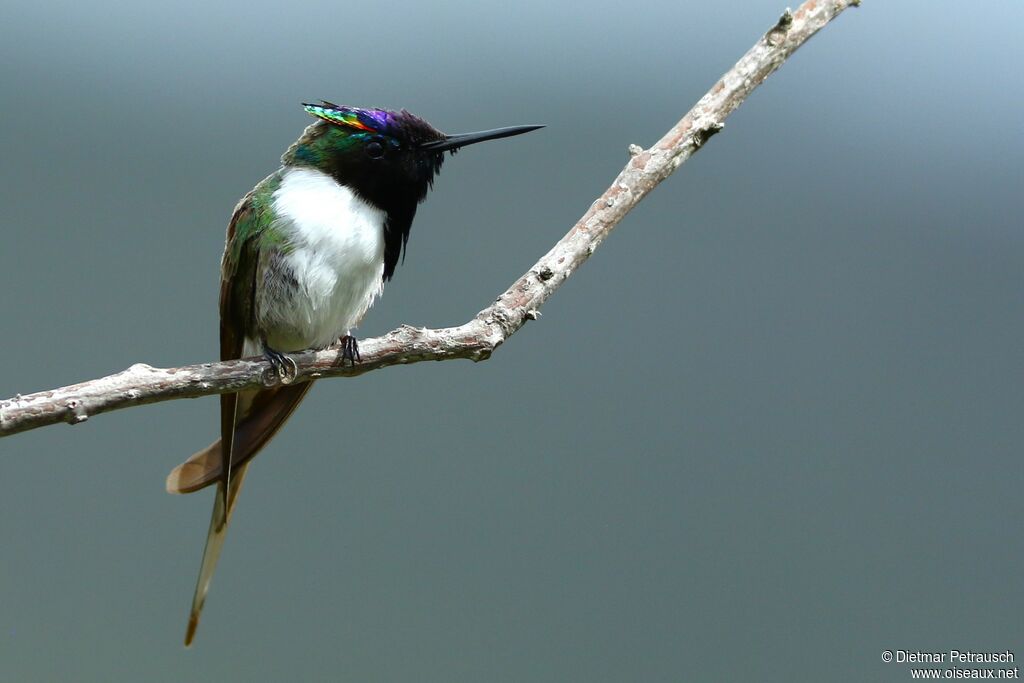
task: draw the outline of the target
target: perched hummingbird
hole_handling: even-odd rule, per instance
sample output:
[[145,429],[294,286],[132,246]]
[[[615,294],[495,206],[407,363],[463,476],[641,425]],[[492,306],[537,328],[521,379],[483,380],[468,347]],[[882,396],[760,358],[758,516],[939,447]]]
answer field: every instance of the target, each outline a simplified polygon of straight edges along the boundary
[[[444,154],[474,143],[526,133],[543,126],[521,126],[448,136],[409,112],[339,106],[325,101],[303,106],[316,119],[282,157],[282,167],[266,178],[239,201],[228,225],[220,289],[220,358],[224,360],[263,354],[284,378],[296,368],[288,353],[340,344],[343,360],[359,361],[358,345],[351,334],[393,274],[407,242],[418,203],[423,201],[442,165]],[[189,493],[217,483],[218,489],[184,643],[191,644],[249,460],[273,437],[309,390],[312,381],[221,395],[221,438],[171,471],[166,483],[169,493]]]

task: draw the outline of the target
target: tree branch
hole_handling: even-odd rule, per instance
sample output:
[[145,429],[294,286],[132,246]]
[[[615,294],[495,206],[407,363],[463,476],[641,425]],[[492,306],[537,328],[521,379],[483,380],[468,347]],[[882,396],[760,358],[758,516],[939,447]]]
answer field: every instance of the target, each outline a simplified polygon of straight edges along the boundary
[[[651,191],[722,129],[725,118],[799,47],[847,7],[858,5],[860,0],[808,0],[795,12],[786,11],[779,20],[670,131],[648,150],[630,145],[631,160],[570,231],[545,255],[493,303],[462,326],[440,329],[419,329],[405,326],[379,337],[360,342],[362,362],[354,367],[343,366],[338,349],[290,354],[297,364],[296,383],[321,377],[354,376],[392,365],[458,358],[482,361],[529,320],[538,317],[538,309],[591,255],[623,217]],[[117,374],[48,391],[13,398],[0,402],[0,437],[60,422],[77,424],[96,414],[133,406],[181,398],[192,398],[273,384],[279,379],[264,359],[254,358],[163,369],[137,364]]]

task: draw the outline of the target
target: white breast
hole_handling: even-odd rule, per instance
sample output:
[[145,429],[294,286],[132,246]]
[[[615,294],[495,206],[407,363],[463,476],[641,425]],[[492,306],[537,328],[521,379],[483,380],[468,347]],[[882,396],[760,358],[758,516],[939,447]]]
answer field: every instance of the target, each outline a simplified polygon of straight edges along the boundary
[[276,226],[286,237],[289,247],[281,257],[283,266],[294,276],[295,287],[272,295],[273,320],[265,331],[269,346],[281,352],[328,346],[356,326],[381,291],[384,262],[384,225],[386,214],[360,198],[350,189],[326,174],[310,168],[291,168],[285,171],[281,184],[272,197],[272,205],[277,221]]

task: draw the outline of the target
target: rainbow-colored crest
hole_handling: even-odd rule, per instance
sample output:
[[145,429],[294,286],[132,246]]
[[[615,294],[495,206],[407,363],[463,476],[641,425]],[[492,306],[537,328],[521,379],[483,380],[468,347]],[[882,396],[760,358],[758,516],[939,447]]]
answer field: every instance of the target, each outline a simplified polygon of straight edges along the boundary
[[374,109],[368,110],[335,105],[327,102],[321,104],[312,104],[304,103],[304,108],[306,112],[313,116],[333,124],[348,127],[359,131],[380,132],[387,128],[389,111]]

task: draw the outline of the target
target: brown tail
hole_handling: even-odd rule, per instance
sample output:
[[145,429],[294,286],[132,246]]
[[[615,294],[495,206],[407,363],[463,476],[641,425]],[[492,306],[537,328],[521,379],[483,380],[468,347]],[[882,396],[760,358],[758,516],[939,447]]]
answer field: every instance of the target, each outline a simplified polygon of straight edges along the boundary
[[214,506],[200,570],[195,589],[184,643],[187,648],[192,644],[205,601],[226,535],[228,523],[247,469],[247,463],[234,467],[234,475],[226,490],[224,482],[218,482],[218,489],[214,501]]
[[[283,386],[251,392],[239,392],[239,414],[241,418],[236,426],[234,436],[232,469],[245,464],[263,448],[282,426],[306,394],[313,382]],[[221,440],[219,439],[208,447],[194,454],[186,461],[175,468],[167,477],[166,488],[168,492],[178,494],[191,493],[220,481],[223,464]]]
[[186,493],[195,491],[214,483],[218,484],[206,545],[190,612],[185,644],[189,646],[192,642],[225,538],[228,524],[251,458],[260,451],[281,427],[310,388],[312,382],[295,385],[288,385],[265,390],[238,393],[237,402],[232,402],[232,414],[239,418],[229,435],[232,455],[231,479],[229,483],[222,480],[223,452],[221,440],[195,454],[172,471],[166,480],[167,491],[174,493]]

